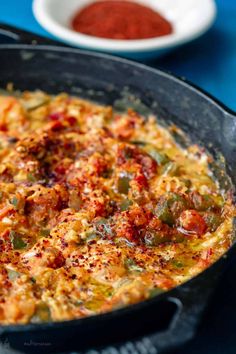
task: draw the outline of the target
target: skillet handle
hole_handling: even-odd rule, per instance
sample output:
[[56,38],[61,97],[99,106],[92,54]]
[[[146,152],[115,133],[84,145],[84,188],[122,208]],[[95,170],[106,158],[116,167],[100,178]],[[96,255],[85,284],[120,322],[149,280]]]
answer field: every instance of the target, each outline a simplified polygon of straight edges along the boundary
[[[179,296],[168,298],[167,301],[174,302],[177,306],[177,310],[168,328],[161,332],[150,334],[141,338],[123,343],[119,345],[107,347],[99,351],[89,351],[84,354],[134,354],[132,353],[139,354],[147,353],[160,354],[178,348],[185,344],[192,339],[193,339],[196,334],[201,318],[210,298],[212,291],[207,292],[202,295],[198,294],[199,299],[197,302],[195,296],[191,299],[189,299],[190,292],[186,288],[186,293]],[[71,353],[62,353],[65,354],[73,354]]]
[[[140,338],[123,343],[118,345],[107,347],[99,351],[88,351],[86,354],[139,354],[147,353],[154,354],[159,354],[176,349],[194,338],[202,319],[204,312],[209,304],[212,296],[217,285],[220,280],[223,273],[226,268],[228,261],[221,259],[202,274],[183,285],[177,288],[173,291],[172,296],[166,299],[162,306],[168,305],[168,302],[173,302],[176,306],[176,310],[170,321],[169,325],[165,330],[152,333]],[[158,313],[153,313],[153,316],[156,316],[158,323]]]
[[194,338],[202,318],[204,312],[212,294],[212,289],[197,289],[201,291],[197,291],[194,295],[191,290],[191,294],[189,293],[188,288],[183,288],[173,297],[167,300],[174,302],[177,306],[177,310],[169,326],[166,331],[150,335],[148,339],[152,344],[158,351],[158,353],[163,351],[168,350],[179,347]]
[[217,287],[221,282],[227,269],[231,266],[233,259],[235,259],[235,249],[231,248],[226,255],[219,260],[201,274],[195,278],[175,289],[169,301],[172,301],[176,303],[178,309],[172,319],[169,326],[165,331],[152,334],[147,337],[142,339],[144,341],[151,344],[157,350],[155,354],[159,354],[179,347],[194,338],[201,323],[204,318],[204,313],[209,305]]
[[66,46],[58,41],[35,34],[28,31],[23,30],[7,24],[1,23],[0,24],[0,44],[24,44],[29,45],[27,44],[34,45],[53,45]]

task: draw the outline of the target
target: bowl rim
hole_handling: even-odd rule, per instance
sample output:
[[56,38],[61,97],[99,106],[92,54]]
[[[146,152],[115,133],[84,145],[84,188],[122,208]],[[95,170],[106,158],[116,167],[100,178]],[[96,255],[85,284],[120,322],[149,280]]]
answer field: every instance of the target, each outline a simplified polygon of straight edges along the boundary
[[32,7],[34,15],[40,25],[46,30],[54,36],[69,44],[85,48],[110,52],[114,53],[125,52],[129,53],[136,52],[163,50],[186,43],[200,36],[210,28],[216,18],[217,10],[216,4],[214,0],[205,0],[204,3],[208,10],[203,19],[203,21],[198,24],[198,27],[190,31],[180,32],[175,32],[168,35],[148,39],[134,40],[118,40],[108,39],[91,36],[76,32],[68,27],[61,25],[47,10],[47,5],[49,0],[34,0]]

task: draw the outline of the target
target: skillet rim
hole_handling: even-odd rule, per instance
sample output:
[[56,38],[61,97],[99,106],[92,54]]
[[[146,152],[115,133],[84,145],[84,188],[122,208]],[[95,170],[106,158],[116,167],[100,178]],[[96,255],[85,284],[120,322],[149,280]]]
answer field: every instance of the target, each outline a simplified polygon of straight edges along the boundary
[[8,49],[16,50],[25,49],[40,51],[43,50],[50,50],[56,52],[66,52],[85,55],[95,57],[129,65],[137,67],[137,68],[149,71],[153,73],[157,73],[160,75],[165,76],[183,85],[199,94],[206,99],[211,103],[217,106],[225,113],[232,115],[236,120],[236,111],[235,111],[227,106],[220,100],[216,98],[211,94],[197,85],[193,83],[185,77],[174,74],[170,71],[156,68],[149,66],[140,62],[128,59],[121,57],[99,52],[95,52],[87,50],[65,46],[56,45],[52,44],[19,44],[0,44],[0,51]]
[[[178,292],[182,290],[187,286],[194,287],[194,283],[199,281],[214,269],[227,262],[233,252],[236,254],[236,242],[233,243],[226,253],[225,253],[215,262],[210,266],[194,277],[170,290],[166,291],[146,300],[104,313],[76,319],[53,322],[20,324],[16,325],[0,325],[0,334],[11,333],[16,333],[24,331],[44,331],[50,329],[54,329],[79,325],[88,325],[95,320],[102,322],[112,320],[116,317],[118,318],[139,310],[143,310],[155,303],[166,299],[166,300],[170,302],[174,299],[178,300]],[[160,76],[165,77],[175,82],[179,85],[185,87],[189,90],[194,92],[205,99],[212,105],[221,111],[227,119],[236,119],[236,112],[229,108],[213,96],[197,85],[182,77],[175,75],[169,71],[166,71],[154,68],[142,63],[104,53],[92,52],[86,50],[61,46],[57,45],[25,44],[0,44],[0,52],[6,50],[21,50],[40,51],[65,52],[97,58],[109,60],[114,62],[128,65],[143,70],[148,71],[155,75],[156,73]],[[236,235],[236,224],[233,231],[234,239]],[[236,185],[234,185],[232,190],[236,190]]]

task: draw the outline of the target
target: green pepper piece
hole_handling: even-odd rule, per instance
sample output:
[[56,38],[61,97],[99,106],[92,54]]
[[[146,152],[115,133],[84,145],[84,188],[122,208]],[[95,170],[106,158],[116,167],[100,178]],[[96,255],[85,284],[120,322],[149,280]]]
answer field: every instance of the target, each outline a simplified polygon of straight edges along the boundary
[[95,222],[95,233],[101,237],[109,237],[113,236],[113,232],[110,225],[109,220],[105,218],[101,218]]
[[154,288],[150,290],[149,293],[149,298],[152,298],[164,292],[164,290],[159,288]]
[[216,230],[220,225],[222,223],[222,219],[221,219],[220,215],[217,214],[213,212],[206,212],[204,216],[204,219],[210,231],[212,232],[216,231]]
[[100,296],[94,296],[92,299],[84,303],[84,307],[89,310],[92,311],[96,311],[101,308],[102,305],[104,304],[105,300],[100,298]]
[[86,233],[86,242],[87,242],[97,239],[98,236],[95,231],[89,231],[87,232]]
[[50,235],[50,229],[41,229],[40,232],[40,236],[45,237],[46,237]]
[[161,221],[171,226],[174,224],[175,220],[173,215],[170,209],[168,204],[168,200],[166,200],[158,204],[156,210],[156,214]]
[[27,180],[30,182],[36,182],[37,180],[37,179],[32,173],[28,173],[27,176]]
[[187,179],[183,178],[182,181],[188,189],[192,186],[192,183],[190,179]]
[[25,205],[25,201],[24,198],[17,198],[15,195],[14,197],[9,200],[9,201],[20,214],[23,214],[24,212]]
[[32,323],[48,322],[52,320],[50,310],[47,304],[43,302],[42,302],[37,305],[34,315],[31,319],[31,323]]
[[132,144],[140,146],[145,146],[148,144],[146,142],[137,140],[133,140],[135,141],[131,141]]
[[184,266],[184,265],[181,261],[173,259],[171,263],[172,263],[172,265],[176,268],[183,268]]
[[16,208],[17,208],[19,201],[17,197],[15,195],[10,201],[11,204]]
[[128,194],[129,189],[130,187],[129,183],[131,179],[131,177],[127,175],[123,175],[118,178],[118,184],[117,189],[118,187],[118,192],[122,194]]
[[42,97],[37,97],[25,102],[24,100],[23,104],[27,111],[32,111],[41,107],[45,106],[49,101],[49,99]]
[[7,270],[8,276],[8,278],[12,281],[20,277],[21,275],[22,274],[14,270],[10,269]]
[[180,172],[180,166],[178,166],[176,162],[175,162],[169,161],[171,162],[166,163],[163,167],[162,173],[165,175],[174,176],[179,176]]
[[185,199],[181,196],[175,193],[170,193],[166,196],[162,196],[159,201],[157,205],[157,207],[155,211],[159,219],[170,226],[172,226],[183,210],[184,211],[187,207],[187,203]]
[[164,165],[170,162],[170,158],[164,153],[159,152],[155,147],[151,146],[146,149],[146,150],[151,157],[159,164],[157,165]]
[[93,278],[92,277],[90,283],[93,288],[93,292],[95,296],[100,296],[111,297],[113,294],[114,290],[112,286],[98,281]]
[[27,245],[28,244],[23,241],[25,240],[23,240],[21,235],[12,230],[10,232],[10,238],[14,249],[17,250],[25,248]]
[[126,268],[130,271],[139,272],[143,272],[144,269],[137,264],[134,259],[130,258],[127,258],[124,260],[124,264]]
[[30,282],[31,280],[32,284],[36,284],[36,279],[34,277],[30,277]]
[[133,204],[131,200],[127,199],[126,199],[122,201],[120,205],[120,209],[121,211],[125,211],[129,209],[129,207]]

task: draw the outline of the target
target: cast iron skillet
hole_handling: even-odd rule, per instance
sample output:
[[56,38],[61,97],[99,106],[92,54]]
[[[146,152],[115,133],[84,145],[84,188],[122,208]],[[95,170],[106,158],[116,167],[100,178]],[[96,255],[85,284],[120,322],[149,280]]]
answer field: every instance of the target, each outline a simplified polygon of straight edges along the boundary
[[[120,103],[131,96],[142,101],[142,108],[149,107],[153,113],[163,118],[166,123],[173,122],[184,130],[193,141],[202,144],[216,157],[220,152],[225,156],[227,173],[231,177],[232,185],[236,186],[236,116],[218,102],[193,86],[169,74],[129,61],[100,54],[91,53],[67,47],[62,47],[54,42],[2,24],[0,28],[0,43],[4,39],[6,44],[0,45],[0,87],[4,88],[9,81],[14,83],[15,88],[23,90],[41,89],[53,93],[65,91],[107,104]],[[0,327],[1,353],[8,353],[8,347],[27,353],[42,353],[75,350],[87,350],[104,346],[108,348],[104,353],[155,353],[173,348],[192,338],[195,332],[203,311],[222,271],[236,252],[236,247],[234,244],[226,255],[208,269],[190,281],[172,290],[147,301],[102,315],[66,322]],[[223,177],[222,182],[227,190],[231,188],[229,179]]]

